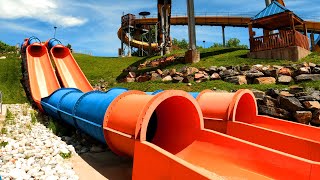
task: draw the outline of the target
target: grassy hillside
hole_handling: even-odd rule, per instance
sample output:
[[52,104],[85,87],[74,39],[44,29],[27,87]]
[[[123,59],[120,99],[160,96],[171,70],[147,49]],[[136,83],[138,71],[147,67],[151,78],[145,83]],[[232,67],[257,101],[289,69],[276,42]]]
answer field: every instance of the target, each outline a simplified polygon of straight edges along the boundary
[[[234,90],[242,88],[257,89],[264,90],[268,88],[288,88],[284,85],[236,85],[222,81],[210,81],[199,83],[193,83],[191,87],[183,83],[173,84],[175,83],[165,83],[160,81],[140,83],[117,83],[116,78],[123,72],[121,71],[131,65],[137,66],[143,61],[154,59],[159,57],[143,58],[139,57],[123,58],[97,57],[80,54],[75,54],[74,56],[85,74],[92,85],[96,84],[102,79],[108,83],[108,88],[115,87],[123,87],[145,91],[153,91],[159,89],[179,89],[189,91],[200,91],[206,89],[211,89],[215,87],[219,89],[228,90]],[[247,50],[235,49],[216,48],[212,49],[204,49],[201,53],[201,62],[192,65],[188,64],[177,64],[166,67],[167,69],[174,68],[178,69],[184,66],[204,67],[217,66],[239,65],[246,64],[250,65],[257,64],[269,64],[276,65],[290,64],[293,63],[289,61],[269,60],[264,60],[250,59],[246,58]],[[20,80],[22,76],[21,71],[21,60],[17,57],[13,55],[9,55],[6,59],[0,60],[0,89],[4,94],[4,103],[22,103],[27,102],[27,99],[21,84]],[[304,62],[312,62],[320,64],[320,54],[316,53],[312,53],[311,55],[297,63]],[[301,84],[302,86],[320,88],[320,82],[309,82]],[[183,55],[184,51],[176,52],[177,53]]]
[[4,103],[23,103],[27,102],[27,99],[24,90],[20,81],[22,77],[21,68],[21,60],[15,55],[10,55],[5,59],[0,59],[0,91],[2,91],[3,95],[3,99]]

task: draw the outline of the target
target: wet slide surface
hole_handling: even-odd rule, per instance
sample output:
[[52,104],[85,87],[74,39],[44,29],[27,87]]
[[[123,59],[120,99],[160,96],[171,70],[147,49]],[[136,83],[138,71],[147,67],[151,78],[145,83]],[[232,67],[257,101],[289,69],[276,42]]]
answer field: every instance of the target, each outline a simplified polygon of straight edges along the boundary
[[88,92],[93,90],[92,86],[91,85],[80,68],[76,61],[72,55],[69,49],[64,46],[60,45],[57,45],[50,50],[53,59],[56,66],[57,72],[64,88],[77,88],[84,92]]
[[31,95],[33,99],[40,108],[40,103],[41,99],[48,96],[56,90],[60,88],[60,86],[53,69],[52,66],[48,53],[47,49],[44,45],[36,43],[27,47],[27,61],[29,80]]

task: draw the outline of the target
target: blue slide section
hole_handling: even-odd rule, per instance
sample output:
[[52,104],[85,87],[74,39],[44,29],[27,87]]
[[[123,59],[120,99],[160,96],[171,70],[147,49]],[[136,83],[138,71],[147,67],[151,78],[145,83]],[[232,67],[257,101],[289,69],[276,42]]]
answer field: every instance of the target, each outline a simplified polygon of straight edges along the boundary
[[106,92],[97,91],[93,91],[86,93],[84,93],[77,89],[71,88],[61,88],[53,93],[49,96],[42,99],[41,104],[45,112],[49,115],[56,119],[60,119],[73,126],[77,128],[94,138],[104,143],[106,143],[103,133],[103,122],[106,111],[112,101],[118,96],[123,93],[129,90],[122,88],[113,88]]
[[[56,119],[59,119],[75,127],[85,133],[98,140],[103,143],[106,143],[103,132],[103,123],[104,117],[108,107],[115,98],[121,94],[128,91],[128,89],[122,88],[113,88],[107,91],[108,92],[94,91],[84,93],[78,89],[74,88],[62,88],[57,90],[49,96],[41,100],[41,105],[46,113]],[[146,94],[151,95],[156,95],[164,90],[158,90],[153,92],[146,92]],[[200,94],[197,92],[189,92],[195,98]]]

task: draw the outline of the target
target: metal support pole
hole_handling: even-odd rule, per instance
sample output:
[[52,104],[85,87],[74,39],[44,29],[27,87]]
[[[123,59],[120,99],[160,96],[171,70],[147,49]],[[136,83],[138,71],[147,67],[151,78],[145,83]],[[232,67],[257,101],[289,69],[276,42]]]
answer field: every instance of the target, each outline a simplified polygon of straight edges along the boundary
[[[121,51],[120,56],[123,56],[124,55],[123,51],[124,53],[124,39],[123,35],[124,37],[123,27],[122,18],[121,21],[121,30],[122,28],[121,37]],[[122,16],[123,18],[124,15],[124,11]]]
[[223,43],[223,47],[226,47],[226,43],[225,34],[225,26],[222,26],[222,33]]
[[314,50],[315,44],[314,34],[313,31],[310,35],[311,46],[311,50]]
[[196,46],[196,34],[195,25],[194,6],[194,1],[192,0],[187,0],[188,21],[188,26],[189,44],[189,49],[186,53],[185,55],[185,59],[186,63],[196,63],[200,61],[200,53],[197,51]]
[[148,39],[149,43],[148,54],[148,56],[151,56],[151,38],[152,40],[151,35],[152,35],[151,32],[151,26],[149,25]]
[[265,0],[266,6],[269,6],[271,4],[271,0]]
[[196,49],[196,40],[195,23],[194,6],[194,1],[192,0],[187,0],[187,4],[188,18],[188,26],[189,42],[189,49],[194,50]]

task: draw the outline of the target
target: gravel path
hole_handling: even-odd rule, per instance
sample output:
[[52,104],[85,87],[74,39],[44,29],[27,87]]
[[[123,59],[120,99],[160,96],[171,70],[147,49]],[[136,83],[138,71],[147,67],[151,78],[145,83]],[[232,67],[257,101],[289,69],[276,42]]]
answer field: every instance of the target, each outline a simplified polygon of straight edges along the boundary
[[5,121],[0,133],[0,175],[4,180],[15,179],[47,179],[51,180],[64,179],[79,179],[73,169],[72,164],[69,159],[65,158],[76,155],[75,149],[72,145],[68,145],[59,137],[55,135],[47,128],[42,124],[36,121],[32,117],[33,110],[28,105],[7,105],[8,109],[12,115]]

